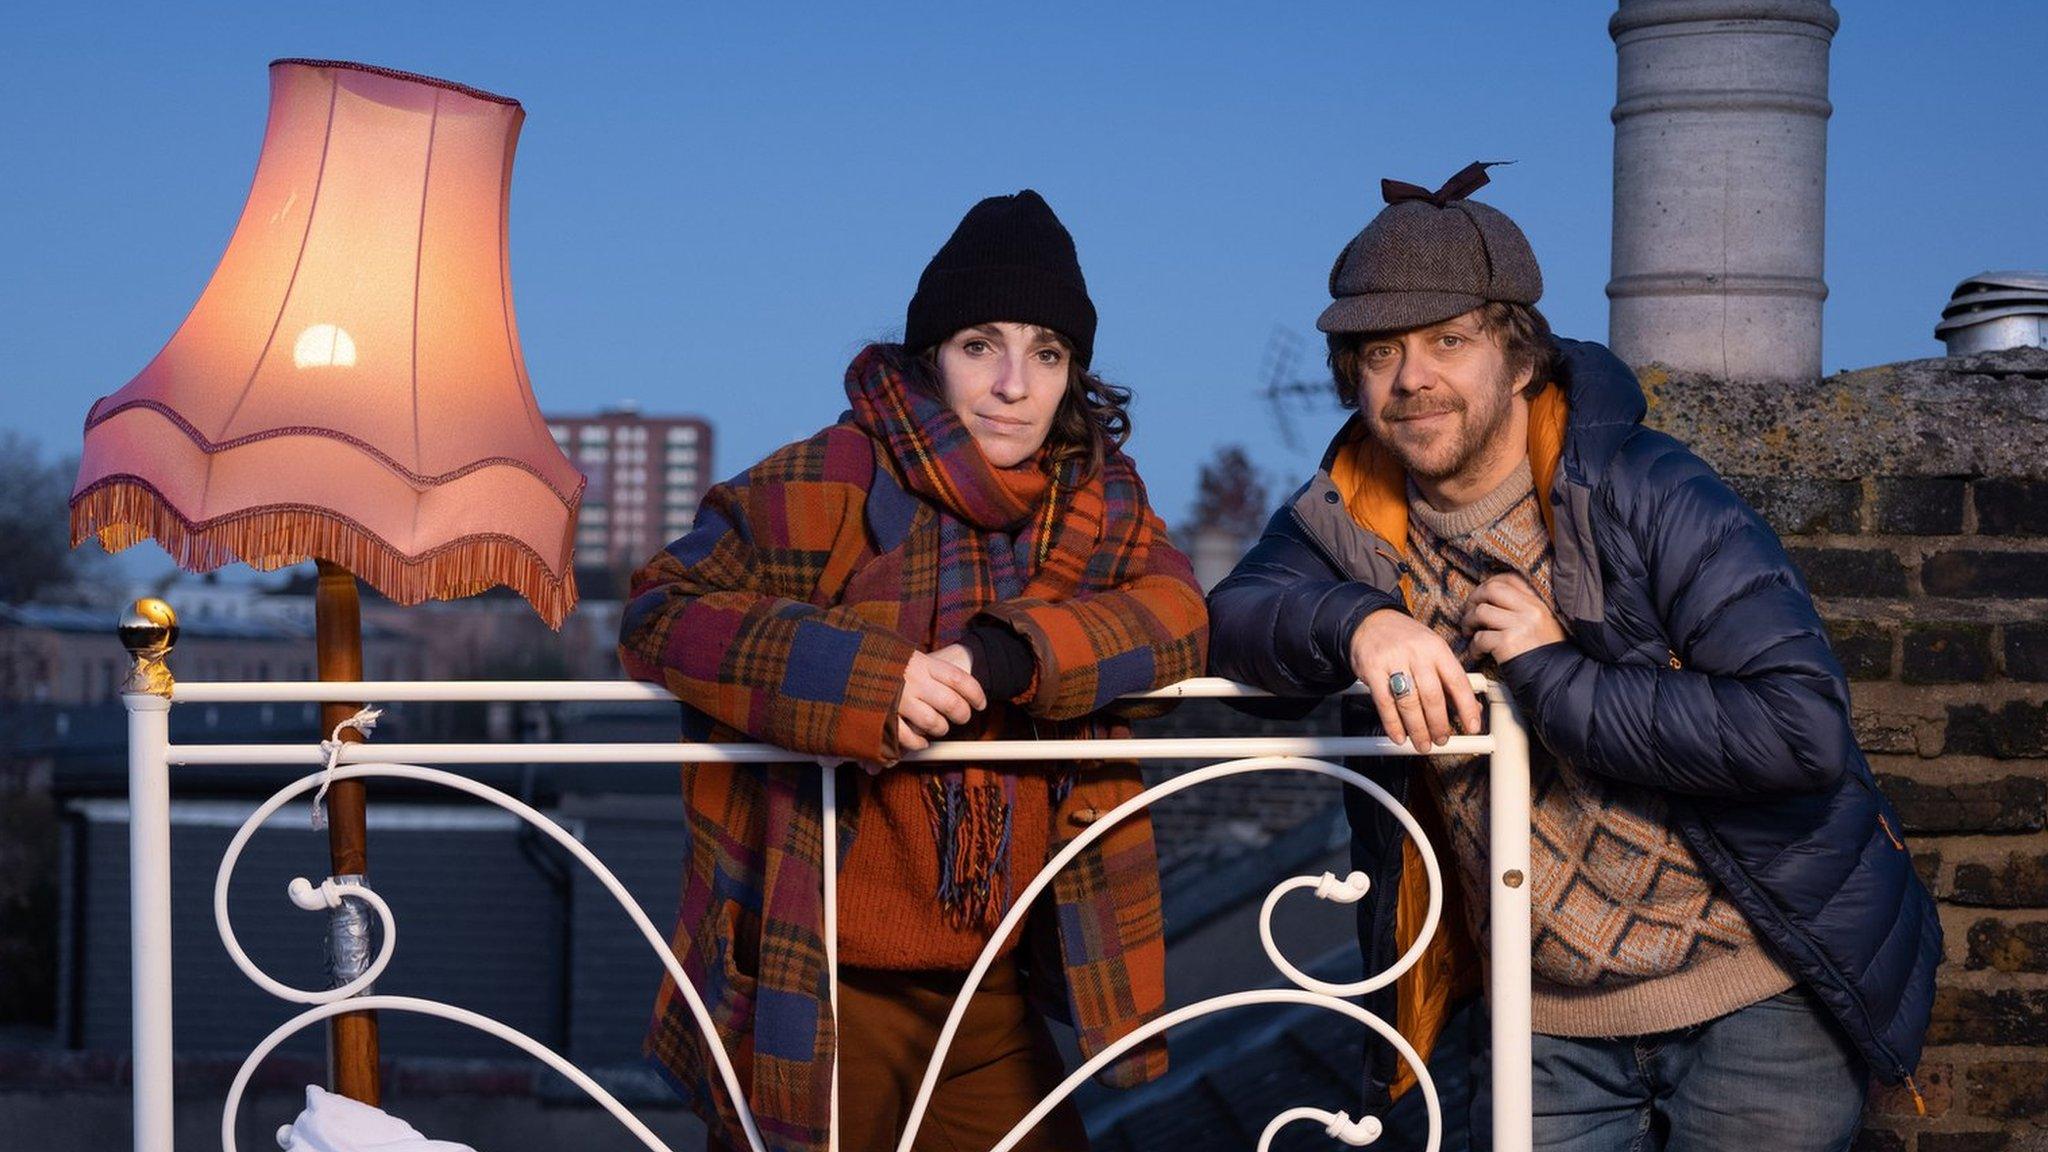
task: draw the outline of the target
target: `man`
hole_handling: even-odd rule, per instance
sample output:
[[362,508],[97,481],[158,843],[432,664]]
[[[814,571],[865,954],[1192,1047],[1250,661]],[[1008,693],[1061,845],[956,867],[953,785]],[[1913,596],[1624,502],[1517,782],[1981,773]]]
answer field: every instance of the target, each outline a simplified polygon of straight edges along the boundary
[[[1345,731],[1378,729],[1424,753],[1481,723],[1466,671],[1484,671],[1508,687],[1536,739],[1532,826],[1536,1147],[1550,1149],[1844,1149],[1858,1127],[1868,1075],[1908,1083],[1923,1040],[1942,941],[1934,910],[1851,732],[1847,686],[1801,578],[1767,525],[1681,443],[1642,425],[1646,402],[1632,374],[1600,345],[1553,338],[1536,308],[1542,277],[1525,236],[1504,213],[1465,198],[1487,180],[1475,164],[1436,192],[1385,181],[1386,207],[1338,256],[1321,320],[1339,399],[1358,410],[1331,443],[1319,472],[1272,518],[1259,542],[1211,596],[1213,672],[1284,695],[1318,697],[1361,680],[1372,696],[1346,699]],[[1442,835],[1456,864],[1440,947],[1372,1007],[1429,1050],[1456,995],[1478,985],[1472,937],[1485,934],[1486,768],[1482,759],[1442,755],[1361,765]],[[1368,801],[1348,796],[1355,864],[1373,880],[1359,923],[1368,972],[1385,969],[1415,935],[1426,890],[1420,868],[1404,869],[1399,826]],[[1378,1054],[1368,1082],[1376,1094],[1396,1087],[1393,1053]]]

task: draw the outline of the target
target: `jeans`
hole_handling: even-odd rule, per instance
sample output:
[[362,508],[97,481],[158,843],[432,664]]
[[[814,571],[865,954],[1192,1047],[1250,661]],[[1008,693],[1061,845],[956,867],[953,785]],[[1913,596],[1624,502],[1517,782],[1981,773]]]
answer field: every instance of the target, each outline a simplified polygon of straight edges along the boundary
[[1831,1152],[1847,1149],[1858,1131],[1868,1085],[1864,1062],[1809,993],[1798,988],[1705,1023],[1669,1032],[1636,1037],[1573,1038],[1536,1035],[1533,1039],[1534,1148],[1543,1152],[1704,1152],[1719,1149]]

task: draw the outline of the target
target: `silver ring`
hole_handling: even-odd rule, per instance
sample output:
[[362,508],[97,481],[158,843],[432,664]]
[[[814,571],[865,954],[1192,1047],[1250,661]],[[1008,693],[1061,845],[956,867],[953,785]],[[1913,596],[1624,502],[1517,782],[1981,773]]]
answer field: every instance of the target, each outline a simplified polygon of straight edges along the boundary
[[1407,672],[1397,671],[1390,675],[1388,681],[1388,689],[1392,697],[1397,700],[1406,697],[1414,691],[1414,683]]

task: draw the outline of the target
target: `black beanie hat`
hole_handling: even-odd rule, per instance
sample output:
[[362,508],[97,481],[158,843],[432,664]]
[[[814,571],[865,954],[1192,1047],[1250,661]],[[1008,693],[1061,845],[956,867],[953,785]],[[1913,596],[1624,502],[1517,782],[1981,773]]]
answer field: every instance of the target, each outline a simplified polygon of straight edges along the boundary
[[1091,361],[1097,320],[1069,233],[1039,194],[1029,188],[1010,196],[989,197],[974,205],[925,269],[907,311],[904,345],[914,353],[939,344],[961,329],[980,324],[1003,321],[1038,325],[1058,332],[1072,344],[1077,362],[1085,369]]

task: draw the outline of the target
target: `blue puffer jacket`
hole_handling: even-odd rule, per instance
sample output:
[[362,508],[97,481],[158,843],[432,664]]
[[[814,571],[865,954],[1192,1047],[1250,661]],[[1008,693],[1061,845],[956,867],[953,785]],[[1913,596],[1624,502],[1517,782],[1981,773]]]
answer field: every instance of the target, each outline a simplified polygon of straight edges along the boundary
[[[1663,791],[1682,837],[1760,933],[1828,1007],[1880,1077],[1906,1080],[1917,1063],[1931,1008],[1943,939],[1934,906],[1897,834],[1898,818],[1876,786],[1851,731],[1848,688],[1802,579],[1770,528],[1702,461],[1671,437],[1642,426],[1645,400],[1631,372],[1601,345],[1560,339],[1559,382],[1568,411],[1550,490],[1555,592],[1571,639],[1525,653],[1497,670],[1535,735],[1554,754],[1599,775]],[[1368,612],[1402,605],[1398,560],[1406,542],[1382,540],[1352,520],[1328,475],[1338,449],[1359,434],[1355,416],[1319,472],[1269,523],[1260,541],[1210,597],[1212,671],[1282,695],[1320,697],[1349,685],[1348,639]],[[1376,807],[1347,789],[1355,861],[1381,896],[1400,888],[1400,827]],[[1367,972],[1381,971],[1395,959],[1392,898],[1369,898],[1359,917]],[[1415,761],[1381,759],[1355,764],[1403,799]],[[1346,733],[1378,731],[1370,702],[1352,696],[1343,712]],[[1390,1052],[1373,1069],[1382,1090],[1394,1069]],[[1389,1016],[1388,991],[1367,1007]]]

